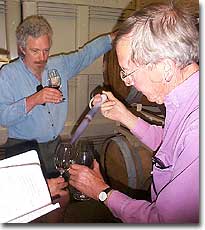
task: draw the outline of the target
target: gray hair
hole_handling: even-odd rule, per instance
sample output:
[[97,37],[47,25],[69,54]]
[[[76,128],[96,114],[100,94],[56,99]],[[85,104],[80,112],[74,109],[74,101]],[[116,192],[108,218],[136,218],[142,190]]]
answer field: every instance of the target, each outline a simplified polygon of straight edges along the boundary
[[123,36],[130,36],[131,46],[132,51],[131,60],[135,61],[142,65],[150,63],[156,64],[161,59],[167,58],[173,60],[178,67],[182,68],[194,62],[199,62],[199,32],[196,25],[197,23],[197,18],[185,11],[183,11],[170,3],[171,4],[152,4],[139,11],[134,12],[133,15],[123,22],[115,39],[115,46]]
[[51,27],[47,20],[42,16],[36,15],[31,15],[24,19],[22,23],[17,27],[16,32],[17,45],[23,48],[27,47],[26,46],[26,43],[29,36],[32,36],[33,38],[37,38],[43,35],[48,35],[50,40],[50,46],[52,43],[52,38],[53,32]]

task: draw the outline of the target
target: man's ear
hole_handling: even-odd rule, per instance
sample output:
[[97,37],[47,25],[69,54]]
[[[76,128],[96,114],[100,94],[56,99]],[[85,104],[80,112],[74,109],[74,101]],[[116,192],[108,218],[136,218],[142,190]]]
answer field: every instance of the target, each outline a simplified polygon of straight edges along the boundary
[[164,60],[164,81],[166,82],[170,82],[173,76],[174,66],[174,64],[172,60],[168,59]]
[[146,66],[149,71],[152,71],[154,65],[152,63],[148,63],[147,66]]
[[[160,75],[153,74],[155,75],[151,74],[149,74],[149,78],[152,83],[162,83],[164,80],[162,76]],[[148,63],[146,66],[146,69],[151,72],[151,71],[155,71],[157,69],[157,65],[152,63]]]
[[25,55],[25,51],[23,47],[22,46],[18,46],[18,53],[22,56],[23,55],[24,56]]

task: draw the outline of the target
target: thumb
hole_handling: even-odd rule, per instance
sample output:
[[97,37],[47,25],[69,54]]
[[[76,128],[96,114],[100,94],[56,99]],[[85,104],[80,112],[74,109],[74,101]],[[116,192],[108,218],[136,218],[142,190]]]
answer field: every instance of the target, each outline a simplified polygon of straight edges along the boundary
[[110,92],[106,91],[102,91],[102,93],[106,95],[108,99],[108,100],[113,101],[117,100],[112,93],[113,92],[108,91]]
[[100,169],[99,164],[96,160],[95,158],[94,160],[93,169],[98,176],[102,178],[101,172]]

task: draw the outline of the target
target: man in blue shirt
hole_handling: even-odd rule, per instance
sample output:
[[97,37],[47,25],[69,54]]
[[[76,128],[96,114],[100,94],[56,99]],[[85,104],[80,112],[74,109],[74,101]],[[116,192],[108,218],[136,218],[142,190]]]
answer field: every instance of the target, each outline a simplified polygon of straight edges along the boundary
[[[8,139],[6,145],[9,146],[20,143],[26,140],[36,140],[39,146],[42,159],[44,165],[48,176],[55,171],[53,159],[55,149],[60,140],[59,136],[64,127],[68,110],[68,96],[69,94],[67,84],[68,80],[75,76],[81,71],[91,64],[92,62],[112,48],[112,40],[114,39],[115,33],[102,36],[92,41],[76,52],[49,57],[49,53],[52,43],[52,29],[46,19],[41,16],[34,15],[26,18],[18,27],[16,31],[17,44],[19,55],[18,59],[4,66],[0,72],[0,124],[8,129]],[[56,69],[61,78],[61,86],[60,90],[54,88],[48,87],[48,72],[54,69]],[[67,102],[63,102],[64,98]]]

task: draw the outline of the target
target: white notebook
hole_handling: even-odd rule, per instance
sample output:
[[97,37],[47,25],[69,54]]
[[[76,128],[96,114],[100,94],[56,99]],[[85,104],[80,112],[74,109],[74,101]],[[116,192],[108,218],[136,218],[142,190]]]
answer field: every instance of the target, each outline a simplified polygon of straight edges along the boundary
[[42,172],[37,152],[34,150],[26,152],[6,159],[0,161],[0,179],[1,183],[0,194],[0,223],[27,223],[55,209],[60,207],[59,203],[53,204],[51,198],[47,184]]

